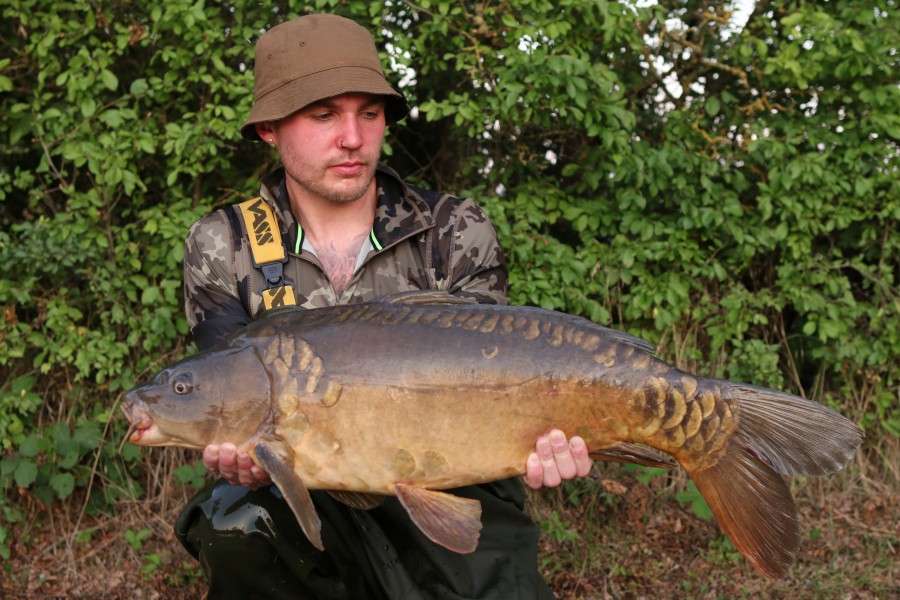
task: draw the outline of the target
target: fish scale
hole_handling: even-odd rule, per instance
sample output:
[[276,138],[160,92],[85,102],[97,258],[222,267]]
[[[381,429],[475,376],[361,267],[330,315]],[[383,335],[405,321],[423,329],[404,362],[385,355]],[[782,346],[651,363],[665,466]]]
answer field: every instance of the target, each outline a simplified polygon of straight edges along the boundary
[[452,488],[521,475],[537,438],[554,428],[581,435],[595,458],[671,468],[670,455],[688,472],[735,546],[764,574],[775,577],[786,574],[800,544],[796,509],[782,474],[824,475],[847,463],[863,439],[855,424],[820,404],[778,391],[687,373],[653,356],[653,347],[638,338],[571,315],[529,307],[481,306],[438,292],[412,292],[358,305],[271,311],[215,349],[181,361],[127,394],[122,407],[131,424],[127,437],[135,444],[198,447],[229,441],[252,454],[280,488],[310,541],[322,550],[320,524],[307,489],[325,489],[354,507],[372,507],[385,495],[397,495],[412,520],[431,540],[456,552],[472,552],[477,545],[480,527],[478,502],[453,495]]

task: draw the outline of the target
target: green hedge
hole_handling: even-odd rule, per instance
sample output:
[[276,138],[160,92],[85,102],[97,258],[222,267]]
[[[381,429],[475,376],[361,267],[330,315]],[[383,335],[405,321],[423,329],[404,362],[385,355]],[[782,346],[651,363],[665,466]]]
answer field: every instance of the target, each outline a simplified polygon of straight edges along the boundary
[[745,28],[703,3],[662,1],[652,6],[579,0],[498,2],[202,2],[161,0],[151,3],[9,0],[0,11],[0,307],[0,487],[0,557],[8,552],[4,524],[22,517],[16,487],[48,504],[91,486],[88,511],[102,511],[118,497],[139,494],[143,464],[131,448],[120,459],[116,447],[125,425],[112,411],[123,390],[191,349],[181,308],[181,243],[189,224],[208,211],[254,192],[261,174],[276,163],[269,149],[242,141],[237,130],[251,103],[253,45],[261,30],[313,8],[352,16],[375,31],[385,62],[403,81],[415,115],[390,133],[385,149],[390,163],[411,180],[476,198],[494,218],[511,263],[513,302],[569,311],[639,334],[657,344],[661,355],[699,372],[789,389],[833,406],[864,425],[875,465],[900,436],[900,283],[900,180],[897,162],[900,133],[900,93],[897,83],[900,25],[893,2],[758,2]]

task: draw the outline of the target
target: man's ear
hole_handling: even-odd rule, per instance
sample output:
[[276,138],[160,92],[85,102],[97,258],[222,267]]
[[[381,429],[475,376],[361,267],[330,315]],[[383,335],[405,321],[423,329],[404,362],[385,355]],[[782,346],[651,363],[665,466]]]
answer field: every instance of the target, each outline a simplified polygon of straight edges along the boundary
[[276,137],[276,131],[273,122],[269,121],[257,123],[254,126],[257,133],[262,140],[267,143],[274,144]]

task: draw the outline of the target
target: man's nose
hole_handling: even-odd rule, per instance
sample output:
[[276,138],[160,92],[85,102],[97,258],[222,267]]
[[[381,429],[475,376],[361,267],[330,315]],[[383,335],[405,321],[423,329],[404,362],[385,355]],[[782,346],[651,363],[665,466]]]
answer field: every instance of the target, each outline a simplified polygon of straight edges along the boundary
[[363,142],[363,138],[360,124],[357,117],[353,116],[344,119],[342,123],[342,130],[339,137],[339,146],[343,149],[349,149],[354,150],[360,148]]

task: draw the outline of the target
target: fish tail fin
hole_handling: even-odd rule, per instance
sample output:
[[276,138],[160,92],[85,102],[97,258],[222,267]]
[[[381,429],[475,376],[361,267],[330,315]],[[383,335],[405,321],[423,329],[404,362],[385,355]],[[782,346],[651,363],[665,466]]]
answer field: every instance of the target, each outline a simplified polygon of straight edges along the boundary
[[782,476],[747,452],[732,440],[721,458],[713,465],[689,474],[710,507],[719,524],[738,549],[757,570],[772,578],[784,577],[793,562],[800,542],[797,512],[790,490]]
[[767,576],[775,578],[785,576],[793,562],[800,543],[797,511],[788,485],[782,475],[824,475],[838,470],[848,462],[863,440],[863,433],[855,424],[839,414],[815,402],[765,388],[729,382],[723,386],[723,395],[738,404],[738,428],[715,463],[690,472],[691,477],[706,500],[722,528],[754,567]]

